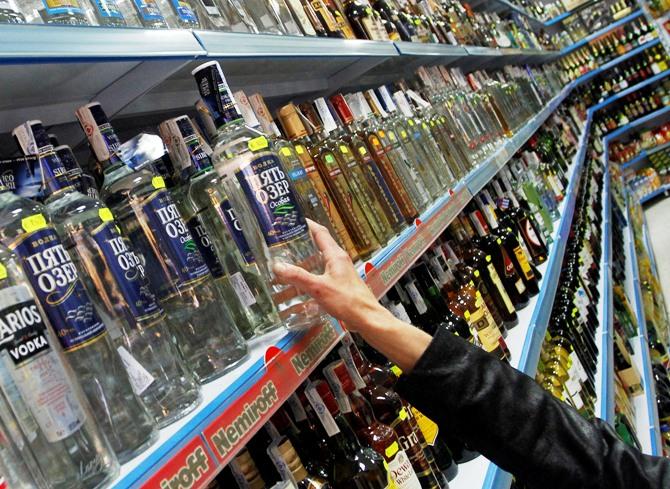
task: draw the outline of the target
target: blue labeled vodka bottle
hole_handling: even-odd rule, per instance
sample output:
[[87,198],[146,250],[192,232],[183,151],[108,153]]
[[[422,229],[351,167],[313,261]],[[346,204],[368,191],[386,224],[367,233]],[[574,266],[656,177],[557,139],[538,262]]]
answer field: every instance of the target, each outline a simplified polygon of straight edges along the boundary
[[[292,184],[277,155],[264,135],[246,126],[218,63],[209,61],[193,71],[202,99],[207,104],[218,129],[213,151],[213,165],[236,213],[246,239],[259,263],[270,274],[270,265],[276,261],[295,264],[315,273],[323,273],[322,258],[311,237]],[[279,310],[279,316],[290,330],[307,327],[321,320],[321,311],[313,300],[292,286],[282,286],[274,284],[273,289],[273,299]]]
[[91,5],[92,10],[100,26],[111,27],[139,27],[140,23],[136,14],[131,4],[133,0],[89,0]]
[[193,410],[199,402],[199,389],[190,371],[185,367],[174,344],[165,313],[159,305],[144,272],[144,267],[126,237],[122,235],[112,213],[100,200],[86,196],[77,191],[68,177],[68,173],[51,144],[40,121],[30,121],[17,128],[13,133],[23,148],[34,147],[39,158],[45,187],[45,205],[48,217],[54,224],[77,268],[88,293],[105,322],[130,379],[134,392],[143,401],[159,427],[166,426]]
[[158,136],[141,135],[121,145],[118,150],[119,162],[109,164],[105,171],[101,194],[103,200],[113,212],[121,229],[143,259],[146,272],[161,305],[167,314],[182,357],[202,384],[220,376],[242,360],[247,355],[247,345],[233,322],[226,305],[170,192],[166,187],[164,179],[153,171],[152,162],[163,155],[164,145]]
[[107,441],[99,430],[78,384],[58,349],[52,331],[18,259],[10,250],[0,244],[0,397],[0,471],[11,488],[91,489],[104,486],[118,474],[118,464]]
[[[262,275],[255,258],[243,233],[238,219],[218,175],[214,170],[210,159],[204,150],[201,140],[187,115],[161,122],[160,131],[163,138],[167,143],[172,159],[180,174],[180,179],[186,182],[183,187],[185,198],[184,206],[188,211],[188,224],[197,219],[197,225],[202,226],[203,232],[196,230],[201,237],[205,236],[212,245],[223,270],[223,274],[218,281],[221,285],[226,301],[232,308],[239,307],[246,320],[251,326],[251,334],[260,334],[276,328],[281,324],[268,287],[266,278]],[[207,250],[203,242],[201,247]]]
[[19,8],[14,0],[0,0],[0,23],[21,24],[26,22],[26,17]]

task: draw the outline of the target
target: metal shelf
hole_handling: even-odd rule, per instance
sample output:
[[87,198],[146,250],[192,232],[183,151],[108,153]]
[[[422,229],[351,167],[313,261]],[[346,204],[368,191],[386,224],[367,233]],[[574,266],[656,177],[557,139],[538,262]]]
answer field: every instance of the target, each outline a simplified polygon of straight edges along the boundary
[[562,22],[566,19],[593,5],[597,4],[600,0],[590,0],[583,3],[571,10],[558,15],[558,16],[552,18],[545,21],[544,26],[548,27],[553,26]]
[[598,111],[638,90],[642,89],[670,75],[670,69],[668,69],[626,89],[606,99],[602,102],[592,107],[592,111]]
[[[620,137],[630,131],[641,126],[645,126],[650,123],[655,121],[656,118],[666,116],[670,111],[670,105],[650,113],[644,116],[634,120],[628,124],[624,125],[609,133],[608,133],[606,137],[610,142]],[[668,69],[665,73],[670,73]]]
[[[133,487],[152,488],[174,486],[169,482],[183,471],[188,474],[193,488],[203,488],[288,398],[334,346],[344,333],[337,321],[330,321],[303,332],[276,331],[250,341],[250,354],[244,363],[222,377],[201,387],[202,403],[192,414],[161,430],[158,442],[139,456],[122,466],[120,476],[110,486],[116,489]],[[253,415],[248,414],[249,405],[253,407]]]
[[649,149],[645,149],[641,150],[639,154],[633,158],[621,164],[620,164],[622,169],[628,169],[636,165],[650,156],[656,153],[670,148],[670,142],[668,142]]
[[568,54],[586,45],[592,41],[631,21],[636,19],[644,14],[643,11],[638,9],[629,15],[587,36],[581,40],[573,44],[562,49],[560,54],[563,56]]
[[640,198],[639,203],[643,205],[648,202],[660,195],[670,192],[670,185],[663,185],[655,190],[647,194]]

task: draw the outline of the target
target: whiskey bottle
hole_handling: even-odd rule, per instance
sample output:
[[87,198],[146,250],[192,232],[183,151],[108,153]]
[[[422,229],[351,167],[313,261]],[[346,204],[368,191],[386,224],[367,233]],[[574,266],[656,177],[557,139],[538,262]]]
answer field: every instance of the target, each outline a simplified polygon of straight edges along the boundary
[[[310,237],[303,212],[298,203],[295,190],[288,177],[285,169],[265,136],[250,128],[246,127],[218,63],[210,62],[200,66],[193,71],[201,95],[218,124],[218,133],[213,155],[214,167],[242,226],[242,230],[258,261],[262,260],[265,270],[271,276],[270,266],[276,262],[286,262],[300,266],[314,273],[320,273],[324,270],[321,255]],[[281,318],[289,329],[298,329],[311,326],[322,319],[322,313],[314,301],[294,287],[273,284],[273,297]]]

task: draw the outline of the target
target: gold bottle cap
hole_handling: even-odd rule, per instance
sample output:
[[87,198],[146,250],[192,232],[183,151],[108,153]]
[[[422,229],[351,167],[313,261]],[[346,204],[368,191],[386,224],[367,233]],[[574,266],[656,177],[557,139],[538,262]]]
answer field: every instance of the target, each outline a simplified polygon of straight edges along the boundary
[[280,108],[278,112],[279,119],[283,129],[288,138],[292,140],[307,136],[307,131],[303,123],[296,107],[292,102]]
[[259,473],[254,461],[246,448],[245,447],[235,458],[236,461],[244,478],[247,482],[250,489],[265,489],[265,483]]
[[303,480],[309,476],[294,448],[288,439],[277,447],[280,454],[286,463],[294,478],[298,482]]

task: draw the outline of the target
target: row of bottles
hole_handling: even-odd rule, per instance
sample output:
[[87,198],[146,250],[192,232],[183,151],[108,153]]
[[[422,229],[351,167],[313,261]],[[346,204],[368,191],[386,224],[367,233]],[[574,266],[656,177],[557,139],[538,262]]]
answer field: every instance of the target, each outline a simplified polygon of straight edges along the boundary
[[600,37],[562,58],[560,62],[571,80],[575,79],[624,54],[656,38],[658,34],[652,25],[642,16],[608,33],[604,36]]
[[299,36],[312,36],[389,41],[401,40],[410,42],[462,44],[497,47],[532,48],[538,49],[549,42],[546,36],[539,38],[531,29],[526,19],[501,19],[497,13],[476,12],[468,5],[455,0],[444,0],[427,4],[415,1],[401,2],[394,0],[253,0],[242,2],[235,0],[74,0],[56,2],[49,0],[32,0],[25,2],[6,0],[0,9],[0,21],[7,23],[36,23],[78,25],[98,25],[107,27],[192,28],[214,29],[235,32],[264,33]]

